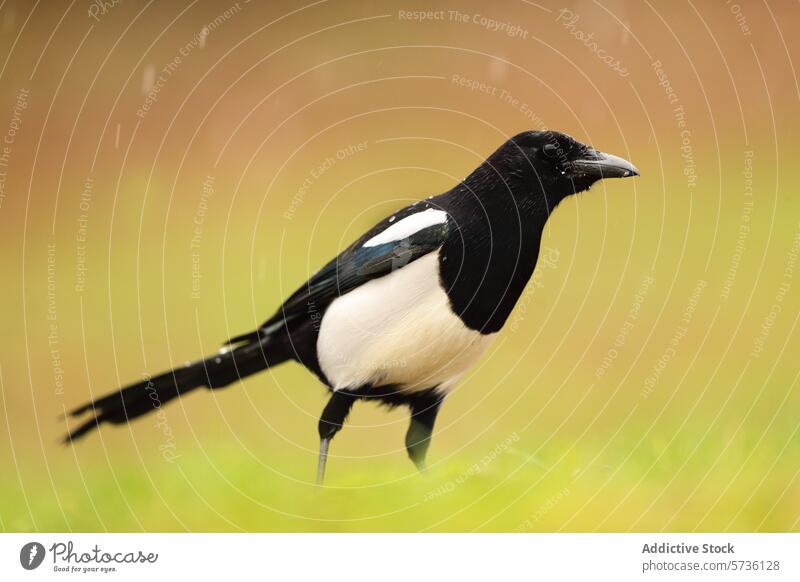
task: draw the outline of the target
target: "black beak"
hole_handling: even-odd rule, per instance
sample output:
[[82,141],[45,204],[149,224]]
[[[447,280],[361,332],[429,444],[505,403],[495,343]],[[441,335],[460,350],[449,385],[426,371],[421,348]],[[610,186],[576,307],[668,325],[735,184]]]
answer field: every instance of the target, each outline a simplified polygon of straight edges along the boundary
[[580,158],[571,161],[568,164],[569,171],[577,177],[593,177],[597,179],[612,178],[622,178],[640,175],[638,169],[628,161],[619,157],[594,150],[590,150]]

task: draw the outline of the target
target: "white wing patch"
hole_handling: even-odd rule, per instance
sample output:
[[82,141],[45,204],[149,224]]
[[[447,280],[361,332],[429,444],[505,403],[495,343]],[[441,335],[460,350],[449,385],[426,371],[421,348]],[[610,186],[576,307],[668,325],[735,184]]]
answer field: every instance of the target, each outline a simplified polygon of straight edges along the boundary
[[362,247],[372,247],[387,243],[404,239],[425,228],[438,224],[446,223],[447,217],[447,213],[441,210],[431,208],[407,217],[391,225],[387,229],[368,240]]

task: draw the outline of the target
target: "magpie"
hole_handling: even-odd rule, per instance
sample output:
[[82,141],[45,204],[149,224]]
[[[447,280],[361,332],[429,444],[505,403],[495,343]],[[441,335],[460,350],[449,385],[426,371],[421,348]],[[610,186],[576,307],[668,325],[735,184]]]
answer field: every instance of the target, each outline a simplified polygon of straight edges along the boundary
[[587,190],[599,179],[638,176],[638,170],[627,160],[601,152],[556,131],[526,131],[509,139],[450,191],[411,204],[378,223],[310,278],[256,330],[230,338],[216,354],[131,385],[72,410],[70,416],[92,415],[63,439],[68,444],[103,423],[123,424],[199,387],[217,389],[292,359],[315,374],[331,394],[318,422],[320,442],[316,481],[322,484],[330,442],[342,428],[356,400],[373,400],[391,407],[408,406],[411,420],[405,439],[407,454],[420,471],[424,471],[433,428],[442,402],[464,374],[478,360],[502,328],[534,271],[546,222],[559,203],[568,196]]

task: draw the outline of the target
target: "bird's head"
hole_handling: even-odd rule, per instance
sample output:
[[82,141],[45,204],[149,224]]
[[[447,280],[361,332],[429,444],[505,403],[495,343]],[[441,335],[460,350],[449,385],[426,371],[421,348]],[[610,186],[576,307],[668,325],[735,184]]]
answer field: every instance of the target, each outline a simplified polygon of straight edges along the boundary
[[555,131],[526,131],[506,141],[486,162],[494,174],[499,173],[515,189],[521,187],[525,194],[544,194],[551,208],[567,196],[589,189],[595,182],[604,178],[620,178],[640,175],[637,168],[625,159],[601,152],[566,135]]

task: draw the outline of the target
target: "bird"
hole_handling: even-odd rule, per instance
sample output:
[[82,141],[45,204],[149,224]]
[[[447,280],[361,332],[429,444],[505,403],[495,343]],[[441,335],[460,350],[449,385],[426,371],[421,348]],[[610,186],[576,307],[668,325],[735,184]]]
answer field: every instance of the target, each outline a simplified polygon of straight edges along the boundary
[[465,373],[477,362],[503,327],[535,269],[545,224],[563,199],[587,190],[600,179],[639,176],[637,168],[625,159],[602,152],[563,133],[551,130],[528,131],[512,136],[456,186],[446,192],[417,201],[376,224],[300,286],[258,329],[227,339],[219,352],[125,387],[71,410],[69,417],[91,416],[64,437],[69,444],[104,423],[121,424],[156,410],[169,401],[202,387],[213,391],[234,384],[241,379],[292,360],[313,373],[330,392],[318,422],[319,446],[316,482],[323,485],[330,445],[357,401],[372,401],[392,407],[407,406],[411,417],[405,438],[406,453],[419,471],[424,472],[434,426],[441,405]]

